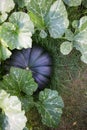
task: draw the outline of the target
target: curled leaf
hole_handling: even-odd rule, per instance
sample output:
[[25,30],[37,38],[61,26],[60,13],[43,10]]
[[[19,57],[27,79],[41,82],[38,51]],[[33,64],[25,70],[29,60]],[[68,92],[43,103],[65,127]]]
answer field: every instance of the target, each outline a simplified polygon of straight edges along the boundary
[[63,42],[60,47],[60,50],[63,55],[67,55],[72,51],[73,47],[73,43],[71,42],[65,41],[67,42]]
[[41,30],[40,35],[41,38],[46,38],[47,37],[47,33],[43,30]]

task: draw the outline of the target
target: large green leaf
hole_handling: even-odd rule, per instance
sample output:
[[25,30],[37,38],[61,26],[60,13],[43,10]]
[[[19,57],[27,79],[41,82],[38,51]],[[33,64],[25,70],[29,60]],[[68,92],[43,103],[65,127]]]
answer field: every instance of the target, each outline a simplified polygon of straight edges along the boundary
[[31,47],[32,45],[32,41],[31,37],[33,32],[34,34],[34,28],[33,24],[30,19],[29,15],[23,12],[15,12],[10,16],[9,21],[10,22],[7,22],[3,23],[1,30],[1,37],[3,40],[4,41],[5,41],[10,49],[15,49],[15,48],[19,49]]
[[30,1],[31,0],[14,0],[14,2],[18,4],[19,7],[24,8],[22,7],[27,6]]
[[13,9],[15,5],[13,0],[0,0],[0,12],[1,14],[5,13],[9,12],[8,13]]
[[0,88],[7,90],[7,92],[8,92],[15,95],[15,94],[19,96],[20,97],[21,97],[23,93],[23,95],[28,95],[28,96],[32,95],[35,90],[37,89],[37,85],[32,77],[32,75],[31,71],[23,70],[25,69],[14,68],[12,67],[10,71],[10,74],[7,75],[3,77],[3,81],[1,82],[0,83]]
[[75,48],[81,52],[82,53],[81,60],[86,63],[87,63],[87,16],[82,17],[79,21],[78,30],[77,28],[76,33],[74,37],[74,44]]
[[44,22],[45,18],[45,17],[47,14],[53,1],[54,0],[48,0],[50,1],[46,0],[31,0],[27,7],[28,10],[31,18],[35,25],[36,26],[39,28],[44,29],[45,27],[45,20]]
[[82,0],[62,0],[69,6],[79,6],[81,4]]
[[60,38],[65,32],[69,24],[69,22],[67,16],[67,12],[65,7],[62,1],[63,0],[56,0],[51,7],[48,14],[46,19],[47,27],[49,31],[51,37],[56,38]]
[[58,38],[62,36],[66,30],[69,24],[69,22],[67,16],[67,12],[65,7],[62,1],[63,0],[56,0],[53,4],[53,0],[48,1],[46,0],[33,0],[28,4],[27,8],[29,12],[29,14],[36,27],[40,29],[41,30],[43,30],[48,29],[51,37],[56,38]]
[[43,90],[45,91],[40,92],[39,97],[39,101],[36,105],[36,106],[38,110],[41,115],[42,119],[42,122],[46,125],[50,127],[57,127],[61,117],[62,111],[62,109],[64,106],[62,99],[58,94],[58,92],[54,90],[55,91],[48,89]]

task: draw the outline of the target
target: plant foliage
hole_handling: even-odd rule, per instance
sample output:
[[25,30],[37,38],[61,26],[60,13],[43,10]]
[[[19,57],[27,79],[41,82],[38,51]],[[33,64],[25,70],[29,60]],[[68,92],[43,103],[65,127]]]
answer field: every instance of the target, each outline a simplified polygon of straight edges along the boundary
[[22,91],[23,93],[27,94],[25,95],[31,96],[33,93],[37,88],[37,84],[35,83],[33,78],[32,77],[32,73],[29,71],[23,70],[25,69],[11,68],[9,76],[8,74],[3,77],[3,82],[0,82],[0,87],[7,90],[9,93],[15,94],[20,96]]
[[[15,68],[12,67],[10,71],[10,74],[3,77],[3,79],[0,83],[0,87],[13,95],[17,95],[20,99],[22,103],[22,105],[25,110],[25,111],[29,111],[33,106],[36,106],[38,110],[42,117],[42,122],[48,126],[52,127],[56,127],[58,124],[59,123],[62,112],[62,108],[64,107],[63,102],[61,97],[59,96],[57,91],[49,90],[51,89],[46,89],[42,92],[40,92],[39,97],[39,102],[37,99],[36,103],[33,99],[33,93],[37,88],[37,84],[35,83],[33,77],[32,79],[32,75],[31,72],[28,71],[23,69]],[[22,96],[22,93],[24,93],[24,96]]]
[[54,90],[55,91],[53,91],[49,89],[45,89],[44,91],[40,92],[39,96],[39,100],[37,104],[36,105],[38,110],[41,115],[42,119],[42,122],[46,125],[50,127],[57,127],[60,121],[60,118],[62,113],[62,109],[64,106],[62,99],[58,94],[58,92]]
[[41,30],[46,30],[46,28],[47,28],[49,32],[51,37],[56,38],[58,38],[62,36],[66,30],[67,26],[68,28],[69,22],[67,16],[67,12],[63,3],[62,0],[59,0],[55,1],[52,5],[53,0],[50,0],[49,2],[46,0],[39,0],[35,1],[33,0],[28,4],[27,8],[29,12],[29,14],[36,27]]
[[18,130],[21,130],[25,127],[27,119],[26,118],[24,114],[25,114],[25,112],[21,110],[21,103],[17,97],[18,96],[9,96],[11,95],[7,93],[3,90],[0,90],[0,110],[1,108],[3,112],[2,113],[0,116],[0,117],[4,117],[0,119],[2,119],[1,122],[0,128],[2,128],[2,130],[16,130],[14,129]]
[[[53,49],[50,44],[50,38],[53,42],[53,44],[58,41],[59,42],[55,44],[61,44],[55,47],[59,47],[61,53],[65,55],[68,55],[73,49],[74,48],[79,51],[80,51],[81,55],[81,60],[85,63],[87,63],[87,0],[32,0],[1,0],[0,3],[0,67],[3,66],[2,65],[4,60],[9,59],[12,54],[14,49],[20,50],[24,48],[26,49],[28,48],[32,48],[32,45],[33,41],[39,45],[43,44],[39,42],[43,41],[43,37],[47,41],[48,41],[49,50]],[[22,108],[27,112],[33,107],[36,107],[38,111],[41,116],[43,124],[47,125],[49,127],[57,127],[59,123],[62,112],[62,109],[64,106],[62,99],[56,90],[45,89],[37,94],[37,90],[38,86],[36,82],[34,80],[32,76],[32,72],[31,71],[26,69],[14,68],[12,67],[8,73],[4,72],[2,72],[1,68],[0,69],[0,89],[4,91],[4,89],[7,96],[9,92],[13,97],[14,94],[14,96],[19,98],[22,104]],[[3,120],[8,124],[13,123],[12,127],[13,126],[15,125],[11,130],[17,130],[16,127],[15,123],[12,121],[11,114],[8,122],[7,116],[9,115],[4,115],[0,112],[0,124],[1,126]],[[77,10],[81,13],[76,17],[75,18],[77,12],[73,14],[72,15],[72,10]],[[4,95],[0,95],[0,105],[1,109],[3,109],[3,105],[1,101]],[[15,105],[11,99],[12,105],[17,106],[16,102]],[[2,129],[4,130],[5,128],[5,124],[4,124]],[[44,68],[43,70],[39,70],[45,73]],[[8,98],[10,102],[10,97],[8,97]],[[27,127],[23,128],[27,130]],[[35,54],[34,51],[33,54]],[[19,129],[22,130],[22,128]],[[5,74],[4,76],[2,75]],[[9,105],[11,104],[6,104]]]
[[[9,18],[9,22],[4,22],[1,27],[0,30],[1,45],[0,49],[1,47],[0,51],[1,50],[0,52],[2,55],[1,59],[5,59],[9,57],[10,53],[11,52],[7,49],[10,48],[12,50],[16,48],[18,49],[27,48],[32,46],[32,41],[31,37],[33,32],[34,34],[34,28],[33,23],[32,23],[28,14],[23,12],[14,12]],[[5,52],[5,53],[4,55],[3,48]]]
[[74,47],[81,52],[82,56],[81,55],[81,60],[86,63],[87,63],[87,37],[86,39],[87,31],[87,16],[82,16],[84,17],[80,18],[80,20],[76,22],[75,20],[73,23],[73,25],[74,27],[77,22],[77,27],[76,25],[74,35],[72,32],[72,38],[71,39],[67,38],[71,36],[70,35],[68,32],[67,37],[65,34],[65,37],[68,41],[69,39],[69,42],[65,41],[67,42],[62,43],[60,48],[62,53],[65,54],[69,54],[73,48]]

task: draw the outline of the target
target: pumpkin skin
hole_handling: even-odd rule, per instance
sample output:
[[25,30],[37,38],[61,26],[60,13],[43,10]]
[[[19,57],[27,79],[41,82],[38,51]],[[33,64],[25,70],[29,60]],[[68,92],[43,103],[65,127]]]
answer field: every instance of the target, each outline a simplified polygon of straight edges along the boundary
[[34,47],[26,49],[18,50],[14,50],[10,58],[10,59],[7,60],[7,66],[11,66],[10,67],[12,66],[25,69],[29,70],[28,69],[32,71],[33,77],[38,84],[39,89],[40,88],[43,88],[48,82],[50,78],[52,67],[52,62],[51,58],[47,52],[45,52],[43,48],[36,46],[34,46]]

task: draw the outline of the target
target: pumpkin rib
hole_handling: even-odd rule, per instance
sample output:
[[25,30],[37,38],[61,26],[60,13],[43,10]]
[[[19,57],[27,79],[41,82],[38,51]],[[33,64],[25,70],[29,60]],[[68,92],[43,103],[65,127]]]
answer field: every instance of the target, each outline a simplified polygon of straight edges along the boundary
[[[31,54],[30,54],[30,63],[29,64],[31,63],[30,67],[32,67],[39,57],[40,58],[40,57],[43,54],[43,49],[39,47],[38,49],[38,51],[34,52],[36,48],[36,46],[31,49]],[[35,55],[35,59],[34,58],[32,58]],[[37,55],[35,53],[37,53]],[[33,52],[34,52],[34,53]],[[37,56],[37,57],[36,57]],[[32,61],[33,60],[33,61]]]
[[[21,54],[21,51],[16,51],[14,52],[14,56],[15,57],[11,56],[11,60],[15,61],[13,62],[15,63],[18,59],[18,63],[23,66],[22,64],[24,64],[24,66],[27,66],[27,64],[24,58],[23,54]],[[20,55],[22,59],[21,60],[19,59]],[[19,55],[19,56],[16,55],[20,54]],[[22,62],[23,59],[24,62]]]
[[[47,65],[48,66],[51,61],[48,56],[46,57],[43,55],[39,57],[40,59],[41,60],[38,59],[33,62],[31,66],[33,67],[36,66],[34,67],[40,66],[44,65],[42,66]],[[47,58],[47,59],[46,60],[46,58]],[[50,60],[47,60],[48,59]],[[42,60],[43,60],[43,61],[42,62]],[[50,63],[50,65],[51,65],[51,64]]]
[[[33,68],[31,70],[33,70],[33,72],[35,72],[47,77],[50,75],[51,72],[51,68],[49,66],[40,66],[40,67],[35,67],[35,69]],[[48,75],[46,74],[46,71],[48,72]],[[42,69],[42,71],[40,71],[40,69]],[[38,70],[39,69],[39,70]],[[39,72],[40,71],[40,72]],[[50,73],[49,73],[50,72]]]
[[[27,66],[29,63],[31,52],[30,48],[29,49],[25,49],[25,50],[23,49],[23,51],[21,50],[21,52],[23,54],[25,59],[26,59],[27,62]],[[27,54],[28,55],[28,58],[27,58],[27,56],[24,55]],[[28,59],[28,62],[27,59]],[[28,53],[28,54],[27,54]],[[28,67],[28,66],[27,67]]]
[[43,76],[43,77],[45,80],[46,81],[41,80],[42,77],[39,77],[43,75],[36,75],[36,78],[34,74],[35,80],[37,82],[39,82],[39,85],[43,85],[47,83],[45,82],[48,82],[49,79],[48,78]]

